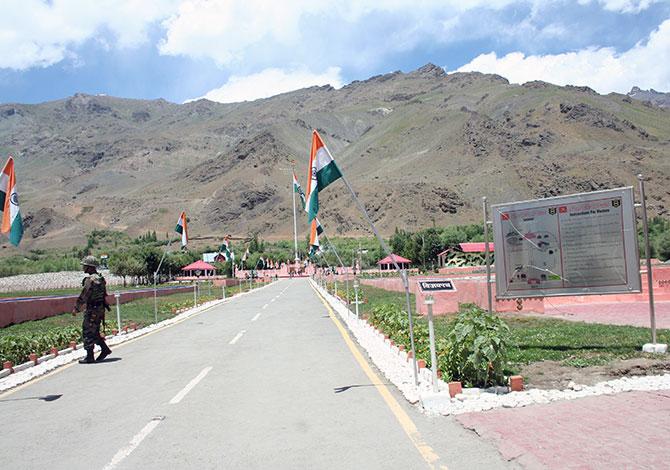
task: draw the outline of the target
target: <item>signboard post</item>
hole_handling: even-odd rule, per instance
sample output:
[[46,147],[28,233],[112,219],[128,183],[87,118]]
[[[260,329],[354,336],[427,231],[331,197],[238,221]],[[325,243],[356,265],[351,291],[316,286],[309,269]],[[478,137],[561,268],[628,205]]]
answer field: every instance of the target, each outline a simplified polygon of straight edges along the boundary
[[667,353],[667,344],[657,343],[654,296],[653,295],[653,287],[652,268],[650,247],[648,231],[648,224],[646,204],[646,199],[644,185],[644,177],[640,173],[638,176],[641,201],[643,227],[645,247],[645,254],[647,270],[648,290],[648,296],[650,316],[651,336],[651,343],[643,344],[643,351],[651,353]]
[[516,298],[641,292],[637,235],[632,187],[615,189],[536,200],[503,204],[492,206],[494,235],[496,250],[496,298]]

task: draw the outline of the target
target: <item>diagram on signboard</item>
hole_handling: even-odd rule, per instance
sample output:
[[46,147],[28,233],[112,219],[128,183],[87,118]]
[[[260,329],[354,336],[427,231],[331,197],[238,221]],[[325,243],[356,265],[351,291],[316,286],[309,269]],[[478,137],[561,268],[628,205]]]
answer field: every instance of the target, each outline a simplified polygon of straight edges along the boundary
[[611,190],[494,206],[494,227],[496,247],[500,244],[501,250],[496,250],[496,267],[498,296],[509,296],[564,295],[568,292],[589,293],[621,291],[635,291],[639,289],[639,274],[632,192],[629,187],[617,190]]
[[558,239],[556,234],[546,230],[536,231],[530,225],[536,226],[535,216],[525,221],[520,218],[518,226],[508,219],[509,228],[505,236],[505,252],[511,271],[509,281],[510,289],[519,288],[525,289],[529,286],[545,286],[549,283],[561,280],[561,269]]

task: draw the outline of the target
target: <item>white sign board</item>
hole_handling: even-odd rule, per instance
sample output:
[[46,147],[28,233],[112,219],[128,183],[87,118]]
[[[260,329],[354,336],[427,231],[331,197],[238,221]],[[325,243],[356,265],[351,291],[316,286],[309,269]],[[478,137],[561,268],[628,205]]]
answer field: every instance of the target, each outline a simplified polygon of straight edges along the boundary
[[429,293],[436,292],[455,292],[456,288],[452,280],[450,279],[430,278],[432,279],[421,279],[417,280],[418,285],[421,291]]
[[640,292],[639,257],[632,186],[617,189],[528,201],[496,205],[492,206],[496,256],[495,262],[497,298],[508,298]]

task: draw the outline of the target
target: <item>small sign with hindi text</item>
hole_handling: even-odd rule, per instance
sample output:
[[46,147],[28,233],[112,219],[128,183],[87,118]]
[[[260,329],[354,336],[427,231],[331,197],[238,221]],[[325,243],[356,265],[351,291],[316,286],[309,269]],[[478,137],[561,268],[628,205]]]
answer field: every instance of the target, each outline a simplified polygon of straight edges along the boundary
[[417,281],[420,289],[423,292],[451,292],[456,291],[456,287],[451,279],[426,279]]

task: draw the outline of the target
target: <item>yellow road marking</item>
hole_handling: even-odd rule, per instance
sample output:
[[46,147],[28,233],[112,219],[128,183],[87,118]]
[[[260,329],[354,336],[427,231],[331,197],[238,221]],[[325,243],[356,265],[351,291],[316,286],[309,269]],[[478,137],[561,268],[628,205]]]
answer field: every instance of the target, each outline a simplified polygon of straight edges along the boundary
[[[414,423],[390,392],[379,377],[373,370],[357,348],[347,331],[335,314],[331,307],[319,292],[312,286],[317,295],[325,306],[329,313],[329,316],[338,329],[344,340],[358,363],[382,397],[394,415],[404,431],[430,468],[435,468],[439,463],[440,458],[435,452],[423,439]],[[439,465],[440,469],[447,470],[446,465]]]

